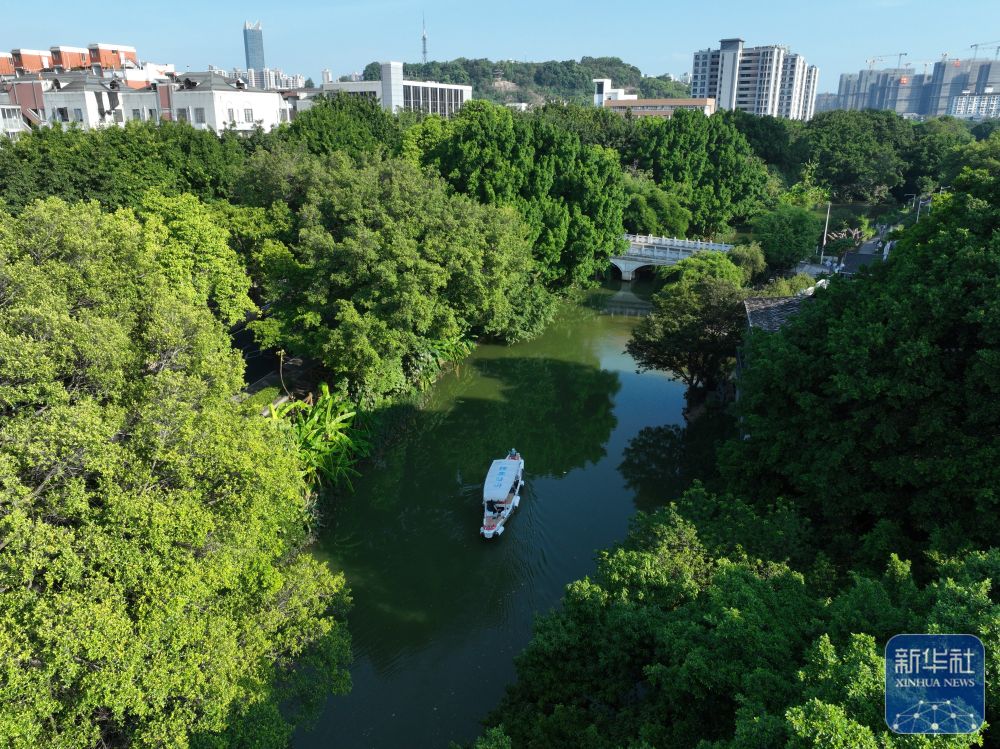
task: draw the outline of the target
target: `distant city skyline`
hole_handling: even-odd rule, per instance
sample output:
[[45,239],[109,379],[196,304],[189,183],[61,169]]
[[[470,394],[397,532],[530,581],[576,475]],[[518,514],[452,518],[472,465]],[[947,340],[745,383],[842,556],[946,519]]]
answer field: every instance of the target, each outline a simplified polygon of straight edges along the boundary
[[[973,43],[1000,38],[1000,4],[992,0],[957,0],[945,9],[929,0],[846,0],[819,12],[812,3],[775,0],[766,6],[722,0],[707,14],[701,5],[670,7],[655,0],[636,0],[609,13],[608,6],[587,0],[542,3],[510,0],[501,13],[448,0],[417,3],[400,0],[349,0],[331,5],[314,0],[284,5],[278,13],[272,1],[219,4],[176,0],[169,16],[158,17],[154,25],[123,14],[94,15],[91,7],[67,0],[52,0],[44,5],[20,6],[3,14],[0,50],[109,42],[136,46],[142,60],[175,64],[178,70],[204,70],[211,64],[228,70],[246,64],[242,30],[247,19],[260,20],[266,32],[269,65],[300,72],[319,81],[321,69],[328,68],[337,76],[362,69],[368,62],[390,60],[420,62],[422,18],[426,17],[429,61],[477,57],[536,61],[578,59],[582,56],[617,56],[649,75],[690,72],[694,51],[717,46],[721,38],[742,37],[750,45],[787,44],[820,68],[819,92],[836,91],[839,75],[867,67],[867,58],[881,56],[875,67],[894,67],[900,50],[918,72],[946,52],[953,58],[970,59]],[[983,47],[977,57],[994,57],[994,47]]]

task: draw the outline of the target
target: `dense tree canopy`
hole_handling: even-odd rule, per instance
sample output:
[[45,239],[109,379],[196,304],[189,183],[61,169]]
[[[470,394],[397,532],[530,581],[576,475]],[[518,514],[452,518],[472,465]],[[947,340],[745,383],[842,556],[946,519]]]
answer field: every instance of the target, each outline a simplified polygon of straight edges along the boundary
[[368,97],[339,93],[317,98],[312,107],[301,113],[279,137],[284,137],[291,141],[304,144],[313,154],[326,155],[338,150],[355,155],[383,152],[393,154],[399,151],[402,135],[398,121],[375,100]]
[[810,159],[816,163],[819,175],[833,190],[836,197],[843,200],[877,201],[886,198],[890,191],[904,183],[907,164],[903,154],[913,143],[913,125],[893,112],[869,110],[863,111],[837,110],[818,114],[808,125],[805,136]]
[[657,182],[678,196],[682,205],[692,213],[690,231],[697,236],[711,236],[722,230],[732,221],[752,217],[759,209],[767,181],[767,174],[763,163],[753,152],[743,135],[722,115],[706,117],[699,112],[678,111],[671,119],[647,118],[638,120],[633,151],[621,154],[627,163],[634,160],[640,168],[650,171]]
[[753,221],[753,234],[755,241],[759,242],[763,251],[768,265],[775,269],[784,270],[794,266],[814,253],[819,245],[822,228],[822,221],[809,210],[793,205],[780,205],[774,210],[760,215]]
[[[497,102],[525,102],[537,104],[552,100],[585,103],[592,101],[594,78],[611,78],[615,85],[638,90],[644,96],[687,96],[690,87],[664,78],[644,77],[638,68],[615,57],[584,57],[579,60],[532,62],[459,58],[449,61],[432,61],[425,63],[404,63],[404,75],[411,80],[431,80],[449,83],[471,85],[475,97]],[[363,75],[366,80],[379,80],[382,73],[379,62],[373,62],[365,67]]]
[[239,174],[247,144],[231,133],[220,138],[211,132],[196,129],[185,123],[149,123],[129,122],[125,126],[91,130],[43,128],[15,141],[0,139],[0,198],[15,211],[38,199],[53,196],[69,201],[96,200],[106,207],[139,206],[147,190],[155,189],[170,195],[188,192],[204,199],[226,194]]
[[69,206],[54,199],[28,206],[18,219],[0,213],[0,612],[0,743],[10,747],[187,745],[189,736],[237,736],[242,719],[253,720],[259,745],[282,746],[290,733],[278,704],[270,686],[296,659],[308,656],[323,664],[320,689],[345,690],[349,643],[341,618],[348,604],[343,579],[301,552],[308,516],[294,449],[275,426],[233,402],[241,386],[242,364],[222,326],[204,304],[196,269],[186,276],[173,243],[186,228],[141,223],[128,213],[102,214],[97,204]]
[[586,281],[607,267],[608,258],[623,247],[622,215],[627,203],[617,154],[603,147],[583,144],[572,132],[539,118],[516,117],[510,110],[483,102],[469,102],[449,125],[447,133],[424,155],[424,162],[436,168],[455,190],[487,204],[514,206],[525,219],[544,280],[551,286],[567,286]]
[[653,180],[641,174],[626,174],[625,189],[629,200],[623,215],[623,221],[626,231],[638,234],[672,237],[686,237],[692,212],[682,206],[679,199],[674,195],[658,186]]
[[[673,507],[636,519],[627,539],[618,547],[599,553],[596,575],[569,585],[561,608],[538,620],[533,641],[517,659],[518,679],[492,716],[493,740],[501,729],[515,748],[655,746],[733,748],[750,746],[783,747],[967,747],[979,744],[978,736],[904,738],[891,735],[882,715],[883,666],[880,645],[899,631],[970,629],[998,645],[994,623],[1000,612],[997,603],[982,599],[1000,568],[997,552],[941,562],[932,583],[921,589],[910,575],[909,565],[892,557],[881,575],[857,577],[831,600],[823,597],[822,577],[804,576],[783,563],[759,561],[754,553],[789,554],[803,541],[800,530],[778,511],[770,515],[733,514],[734,499],[714,496],[695,486]],[[685,512],[701,515],[699,528],[683,518]],[[990,685],[988,702],[996,705],[1000,692]]]
[[422,381],[423,370],[436,362],[434,352],[446,343],[482,335],[512,341],[535,331],[547,316],[550,301],[541,286],[523,226],[511,209],[481,206],[464,197],[448,195],[444,183],[402,160],[378,161],[361,168],[340,154],[321,159],[298,155],[298,165],[287,173],[282,154],[262,154],[254,160],[255,173],[273,181],[280,192],[306,195],[295,215],[297,241],[290,246],[270,241],[261,255],[265,294],[273,302],[268,316],[252,325],[265,346],[279,346],[322,362],[337,382],[345,383],[351,395],[367,403],[386,395],[404,392]]
[[987,544],[996,540],[994,487],[998,485],[995,428],[1000,416],[996,409],[997,356],[996,323],[1000,293],[1000,250],[996,230],[1000,222],[1000,181],[981,172],[968,176],[958,193],[937,198],[931,215],[907,233],[887,264],[869,271],[853,283],[836,284],[809,303],[781,336],[757,336],[752,342],[754,365],[747,371],[741,409],[749,439],[739,443],[732,469],[734,485],[768,496],[784,495],[800,502],[803,511],[838,539],[843,553],[856,548],[859,534],[874,554],[898,538],[922,544],[929,536]]

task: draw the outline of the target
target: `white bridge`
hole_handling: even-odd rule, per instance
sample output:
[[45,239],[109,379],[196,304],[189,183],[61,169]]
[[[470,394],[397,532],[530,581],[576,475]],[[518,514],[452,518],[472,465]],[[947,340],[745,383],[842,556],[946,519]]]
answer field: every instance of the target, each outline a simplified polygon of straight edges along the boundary
[[631,281],[636,270],[649,266],[667,266],[672,265],[701,251],[709,250],[727,252],[732,249],[734,245],[719,243],[643,235],[625,234],[626,239],[631,243],[625,255],[611,257],[610,262],[621,271],[623,281]]

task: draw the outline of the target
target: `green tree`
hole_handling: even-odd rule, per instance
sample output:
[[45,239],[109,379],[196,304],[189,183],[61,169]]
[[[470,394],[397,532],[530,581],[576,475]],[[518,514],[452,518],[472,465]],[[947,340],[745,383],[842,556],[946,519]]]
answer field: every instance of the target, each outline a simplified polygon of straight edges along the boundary
[[988,138],[954,148],[944,161],[942,167],[942,177],[944,181],[950,184],[955,182],[965,170],[970,170],[971,174],[966,174],[966,183],[971,179],[977,179],[988,182],[994,179],[1000,168],[1000,129],[992,133]]
[[[710,391],[717,387],[730,372],[744,322],[742,304],[743,292],[739,285],[726,278],[706,276],[687,282],[669,284],[653,296],[653,311],[635,328],[626,348],[642,369],[657,369],[669,372],[694,390]],[[730,264],[737,280],[742,278],[740,271]]]
[[818,181],[829,185],[836,199],[875,202],[886,199],[890,191],[904,183],[907,166],[905,154],[912,145],[914,136],[912,123],[891,111],[866,110],[862,111],[834,110],[816,115],[806,126],[805,139],[809,160],[815,163]]
[[906,194],[915,193],[924,194],[932,192],[941,184],[942,171],[949,156],[954,150],[973,141],[973,136],[962,121],[949,117],[938,117],[914,125],[914,139],[904,156],[909,166],[903,186],[896,191],[897,197],[903,199]]
[[[1000,479],[990,455],[996,450],[994,425],[1000,418],[994,404],[996,346],[991,325],[1000,291],[1000,250],[996,242],[998,179],[981,169],[959,179],[955,194],[937,197],[932,212],[904,235],[888,263],[870,270],[851,283],[837,284],[810,300],[779,335],[754,335],[750,341],[752,365],[744,372],[739,406],[748,439],[732,444],[732,461],[726,463],[732,488],[739,493],[789,497],[825,534],[839,557],[880,565],[885,553],[932,538],[947,547],[958,540],[987,545],[995,540],[992,488]],[[951,508],[946,521],[938,511],[945,503]]]
[[788,183],[797,182],[807,159],[807,150],[804,138],[805,124],[799,121],[769,116],[758,116],[736,109],[725,111],[724,115],[746,139],[754,153],[764,161],[767,165],[776,169]]
[[354,156],[377,153],[393,155],[400,151],[402,134],[397,120],[374,99],[342,93],[316,97],[312,107],[300,114],[281,135],[291,142],[303,144],[310,152],[320,155],[330,154],[335,151],[344,151]]
[[322,159],[299,155],[300,163],[286,161],[287,154],[277,153],[256,158],[260,183],[273,184],[276,192],[300,195],[295,218],[296,243],[288,245],[273,241],[266,243],[260,257],[265,296],[272,302],[267,317],[250,324],[262,345],[278,347],[322,362],[334,382],[345,386],[351,397],[368,405],[390,394],[405,393],[428,382],[437,371],[444,343],[483,336],[514,341],[537,330],[546,321],[551,301],[536,281],[538,273],[521,223],[512,209],[482,206],[465,197],[448,194],[445,184],[406,161],[390,160],[359,168],[341,153]]
[[607,268],[609,258],[623,247],[622,215],[627,203],[617,154],[598,145],[584,145],[576,135],[543,118],[517,117],[509,109],[484,102],[469,102],[449,124],[448,131],[424,157],[427,164],[434,166],[456,191],[488,204],[513,206],[520,212],[529,228],[535,256],[546,283],[554,288],[584,282]]
[[653,180],[640,173],[630,174],[626,172],[624,185],[629,201],[623,213],[623,223],[626,230],[633,233],[660,236],[685,237],[691,217],[690,211],[683,207],[677,197],[656,185]]
[[[294,446],[282,431],[237,403],[243,366],[223,327],[204,304],[185,291],[196,279],[168,278],[158,256],[171,254],[160,230],[148,230],[128,212],[102,213],[96,204],[69,205],[54,199],[27,206],[19,218],[0,213],[0,515],[0,714],[0,743],[10,747],[177,746],[238,734],[245,720],[253,720],[258,746],[284,746],[292,731],[286,720],[307,695],[348,689],[349,638],[342,620],[349,602],[343,579],[304,552],[309,515]],[[301,693],[274,691],[298,661],[321,665]]]
[[152,188],[170,196],[187,191],[204,200],[226,195],[242,169],[246,144],[235,135],[217,136],[214,132],[198,130],[185,123],[149,123],[129,122],[125,126],[84,131],[78,129],[40,128],[15,141],[0,141],[0,196],[12,210],[18,211],[35,200],[55,196],[69,201],[96,200],[106,207],[139,206],[145,193]]
[[809,257],[815,250],[818,244],[822,227],[821,220],[809,210],[791,205],[779,205],[775,210],[762,214],[755,219],[753,225],[753,238],[763,249],[768,265],[775,270],[784,270]]
[[684,207],[691,211],[691,231],[697,236],[711,236],[723,230],[731,221],[751,218],[759,209],[768,179],[766,169],[762,161],[754,155],[743,135],[723,116],[706,117],[699,112],[679,111],[670,119],[642,118],[637,122],[635,132],[628,149],[621,154],[625,163],[650,171],[658,184],[676,194]]
[[736,244],[728,253],[729,260],[743,272],[743,280],[742,285],[747,286],[761,277],[767,267],[766,259],[763,251],[758,243],[753,242],[746,244]]
[[241,259],[229,243],[229,232],[218,221],[218,213],[188,194],[168,198],[158,193],[148,193],[143,201],[140,214],[144,221],[146,232],[157,245],[156,259],[176,295],[185,297],[195,304],[206,305],[215,310],[222,321],[229,325],[242,322],[247,314],[257,309],[249,297],[250,280]]

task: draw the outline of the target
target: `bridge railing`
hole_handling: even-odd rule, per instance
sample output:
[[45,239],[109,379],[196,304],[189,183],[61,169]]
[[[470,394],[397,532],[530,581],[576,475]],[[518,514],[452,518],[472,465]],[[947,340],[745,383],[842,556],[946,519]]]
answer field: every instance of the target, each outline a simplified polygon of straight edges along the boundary
[[628,254],[648,254],[647,248],[654,250],[668,248],[688,254],[704,250],[710,250],[726,252],[734,247],[730,244],[709,242],[698,240],[691,240],[676,238],[670,238],[647,235],[630,234],[626,233],[625,237],[630,243]]

